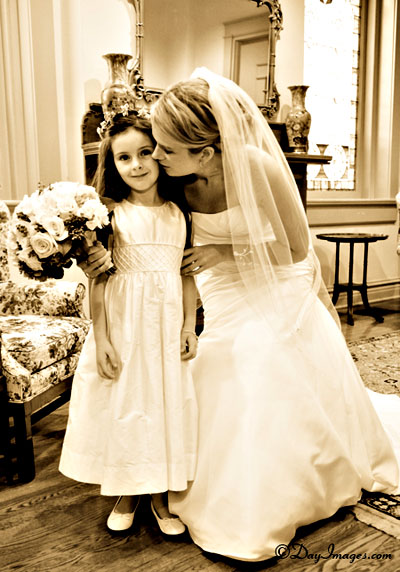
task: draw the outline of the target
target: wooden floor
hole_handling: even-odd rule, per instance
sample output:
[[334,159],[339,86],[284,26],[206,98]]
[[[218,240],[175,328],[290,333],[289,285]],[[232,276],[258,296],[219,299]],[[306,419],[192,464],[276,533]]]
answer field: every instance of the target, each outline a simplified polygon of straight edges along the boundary
[[[187,536],[174,540],[162,536],[150,512],[148,500],[144,499],[137,515],[137,522],[130,533],[124,536],[110,535],[104,523],[116,499],[98,496],[98,487],[74,482],[61,475],[57,468],[67,417],[67,407],[65,406],[37,424],[34,430],[34,441],[37,463],[37,476],[33,482],[23,485],[6,486],[0,471],[0,571],[47,572],[127,572],[134,571],[157,572],[229,572],[240,571],[253,572],[267,570],[279,572],[288,571],[300,572],[367,571],[400,572],[400,542],[394,538],[356,521],[352,514],[343,509],[330,519],[299,530],[295,542],[303,545],[308,551],[308,559],[304,549],[297,553],[299,557],[248,564],[204,554]],[[348,340],[380,335],[400,328],[400,304],[386,304],[383,309],[386,322],[378,324],[370,317],[357,315],[354,328],[343,323],[343,331]],[[328,558],[329,548],[332,543],[334,554],[348,555],[348,559]],[[391,560],[373,559],[372,554],[392,554]],[[351,554],[365,554],[365,558],[351,562]]]

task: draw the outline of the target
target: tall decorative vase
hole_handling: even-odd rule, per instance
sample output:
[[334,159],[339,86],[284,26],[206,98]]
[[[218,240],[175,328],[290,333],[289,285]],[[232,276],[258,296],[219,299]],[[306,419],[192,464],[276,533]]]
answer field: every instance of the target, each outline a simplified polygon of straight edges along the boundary
[[107,61],[109,73],[109,79],[101,93],[101,100],[104,116],[106,120],[111,119],[117,113],[128,112],[132,107],[135,97],[135,93],[129,82],[129,71],[127,67],[128,62],[132,59],[132,56],[126,54],[110,53],[102,57]]
[[308,149],[308,138],[311,122],[311,116],[305,107],[305,98],[307,90],[309,86],[298,85],[288,87],[292,94],[292,107],[288,114],[285,122],[289,145],[294,153],[307,153]]

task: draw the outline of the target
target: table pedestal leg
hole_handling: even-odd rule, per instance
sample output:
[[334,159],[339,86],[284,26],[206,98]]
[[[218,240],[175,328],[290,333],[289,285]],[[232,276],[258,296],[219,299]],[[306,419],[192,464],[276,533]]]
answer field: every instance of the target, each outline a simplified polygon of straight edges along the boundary
[[347,324],[354,326],[353,311],[353,274],[354,252],[354,243],[350,243],[349,262],[349,270],[347,290]]
[[364,245],[364,249],[363,272],[363,280],[360,289],[362,300],[367,314],[373,316],[377,322],[381,323],[385,320],[381,315],[370,306],[367,293],[367,273],[368,251],[368,245],[367,241]]
[[338,299],[339,295],[339,269],[340,247],[340,243],[337,242],[336,245],[335,269],[334,288],[333,286],[332,301],[333,305],[335,305]]

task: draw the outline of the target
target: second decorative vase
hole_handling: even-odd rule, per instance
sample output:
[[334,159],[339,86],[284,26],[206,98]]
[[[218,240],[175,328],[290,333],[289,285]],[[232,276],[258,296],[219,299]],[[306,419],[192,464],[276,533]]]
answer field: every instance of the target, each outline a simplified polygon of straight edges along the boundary
[[110,114],[111,118],[116,113],[128,112],[134,100],[134,94],[132,88],[129,83],[129,71],[127,67],[128,62],[132,59],[132,56],[125,54],[112,53],[103,56],[108,63],[109,73],[109,80],[102,91],[101,100],[103,111],[105,118]]
[[309,86],[299,85],[288,87],[292,94],[292,107],[288,114],[285,122],[289,145],[294,153],[307,153],[308,149],[308,138],[311,122],[311,116],[305,107],[305,98],[306,92]]

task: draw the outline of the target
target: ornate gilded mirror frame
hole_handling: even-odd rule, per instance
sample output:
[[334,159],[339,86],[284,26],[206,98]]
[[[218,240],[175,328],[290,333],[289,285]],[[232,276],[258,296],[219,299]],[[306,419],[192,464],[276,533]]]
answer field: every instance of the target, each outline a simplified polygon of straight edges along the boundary
[[[269,12],[267,16],[270,23],[268,64],[268,68],[265,81],[264,94],[264,102],[259,106],[262,112],[267,119],[272,119],[278,112],[280,108],[280,96],[275,81],[276,55],[276,43],[280,37],[280,33],[283,28],[283,19],[281,7],[279,0],[251,0],[257,3],[257,7],[265,6]],[[143,84],[143,41],[144,37],[143,14],[143,8],[144,0],[128,0],[128,3],[132,5],[136,16],[136,58],[130,68],[130,76],[132,84],[139,80]]]
[[262,112],[267,119],[273,118],[279,110],[280,106],[280,95],[277,89],[275,81],[276,53],[276,43],[280,37],[280,33],[283,28],[282,24],[283,20],[281,6],[279,0],[251,0],[257,3],[257,7],[264,6],[269,10],[268,18],[271,26],[269,42],[269,61],[268,72],[266,80],[266,84],[264,90],[264,104],[259,106]]

